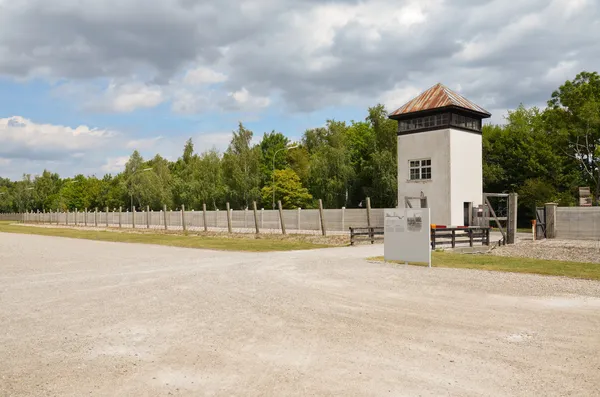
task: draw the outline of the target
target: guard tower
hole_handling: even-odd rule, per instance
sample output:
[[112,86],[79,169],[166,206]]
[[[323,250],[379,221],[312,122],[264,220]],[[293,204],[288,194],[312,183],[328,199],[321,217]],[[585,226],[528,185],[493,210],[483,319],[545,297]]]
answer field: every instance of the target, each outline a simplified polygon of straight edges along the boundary
[[398,121],[398,204],[401,209],[408,206],[419,206],[419,198],[426,198],[427,205],[431,210],[431,221],[436,224],[450,226],[468,226],[472,215],[471,208],[482,203],[483,188],[482,173],[482,120],[491,116],[489,112],[441,84],[437,84],[392,113],[389,117]]

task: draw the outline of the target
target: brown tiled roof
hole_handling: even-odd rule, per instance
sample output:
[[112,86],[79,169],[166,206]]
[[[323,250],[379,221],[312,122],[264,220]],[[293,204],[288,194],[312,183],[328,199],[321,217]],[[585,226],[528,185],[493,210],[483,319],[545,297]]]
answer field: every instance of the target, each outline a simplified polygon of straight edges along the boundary
[[492,115],[489,112],[448,88],[442,84],[438,83],[390,114],[390,117],[440,108],[451,106],[455,106],[475,112],[479,113],[488,117]]

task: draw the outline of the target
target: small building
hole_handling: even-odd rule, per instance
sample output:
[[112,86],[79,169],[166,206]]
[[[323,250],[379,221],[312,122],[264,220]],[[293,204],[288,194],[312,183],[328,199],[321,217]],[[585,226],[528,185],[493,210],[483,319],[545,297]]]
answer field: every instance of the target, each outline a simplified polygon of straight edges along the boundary
[[489,112],[441,84],[437,84],[390,114],[390,118],[398,121],[398,207],[403,208],[409,206],[415,207],[426,201],[427,205],[431,210],[431,223],[450,226],[468,226],[472,215],[471,208],[482,204],[483,188],[482,161],[482,120],[491,116]]

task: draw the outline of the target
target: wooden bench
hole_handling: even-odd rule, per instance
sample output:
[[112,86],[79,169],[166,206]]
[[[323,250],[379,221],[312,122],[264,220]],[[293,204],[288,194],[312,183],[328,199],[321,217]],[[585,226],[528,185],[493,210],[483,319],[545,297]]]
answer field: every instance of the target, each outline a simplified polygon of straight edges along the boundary
[[350,241],[351,245],[358,241],[370,241],[373,245],[376,239],[383,239],[384,233],[384,227],[360,227],[356,228],[350,227]]

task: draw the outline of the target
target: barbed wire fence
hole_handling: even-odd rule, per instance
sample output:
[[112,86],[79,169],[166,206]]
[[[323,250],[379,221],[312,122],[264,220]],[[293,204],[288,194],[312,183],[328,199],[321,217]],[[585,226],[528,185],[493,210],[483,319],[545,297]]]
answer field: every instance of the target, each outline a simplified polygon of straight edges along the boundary
[[[42,224],[77,227],[137,229],[148,229],[178,231],[280,234],[348,234],[350,228],[365,227],[384,227],[384,209],[372,209],[368,198],[366,208],[358,208],[322,209],[322,202],[319,209],[282,209],[280,201],[276,210],[262,208],[258,209],[255,202],[252,209],[238,210],[231,209],[219,210],[206,210],[206,204],[201,211],[187,211],[183,205],[181,209],[169,210],[164,205],[161,211],[152,211],[147,207],[141,210],[134,208],[132,212],[121,208],[87,209],[71,211],[39,211],[20,214],[5,214],[6,220],[17,221],[30,224]],[[5,219],[0,214],[0,220]]]

